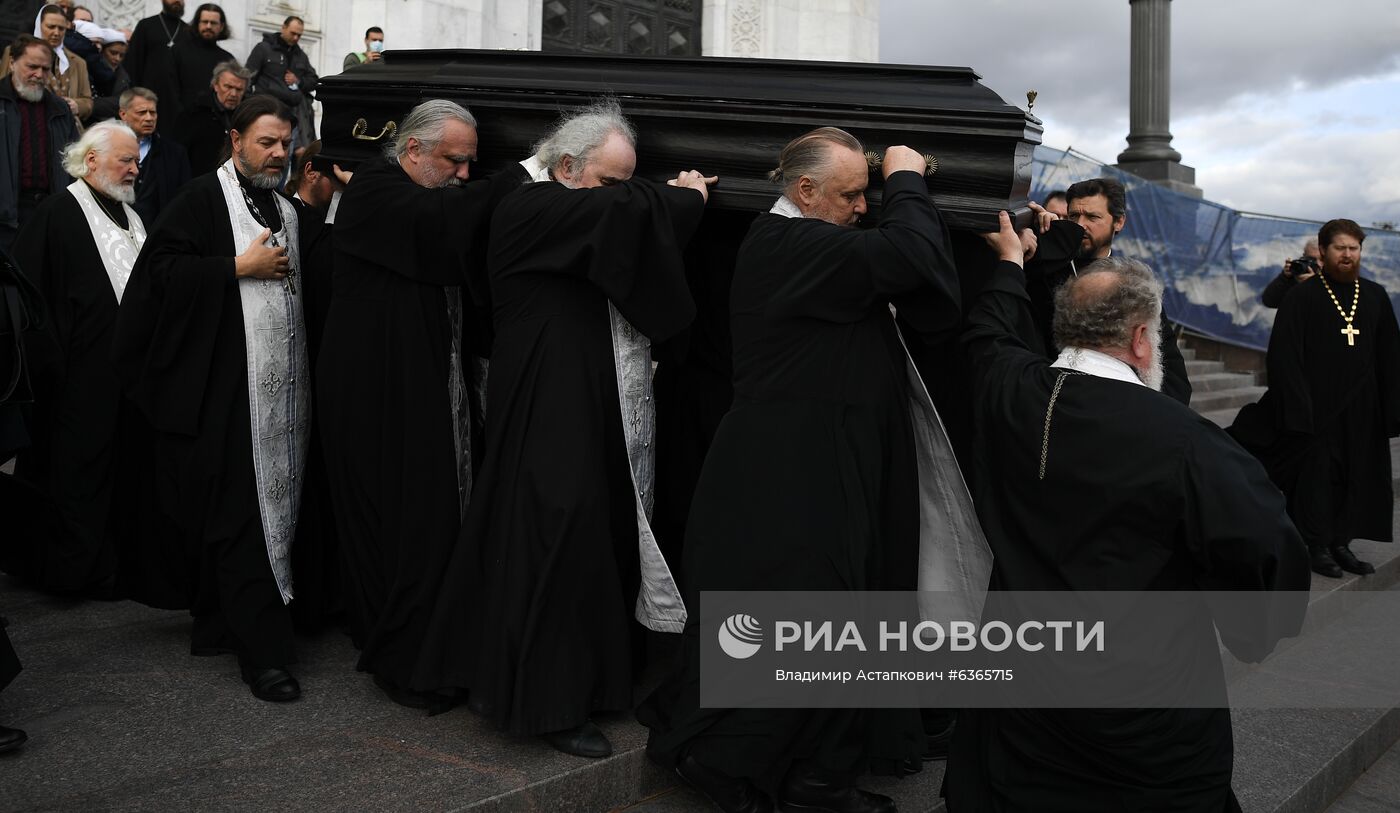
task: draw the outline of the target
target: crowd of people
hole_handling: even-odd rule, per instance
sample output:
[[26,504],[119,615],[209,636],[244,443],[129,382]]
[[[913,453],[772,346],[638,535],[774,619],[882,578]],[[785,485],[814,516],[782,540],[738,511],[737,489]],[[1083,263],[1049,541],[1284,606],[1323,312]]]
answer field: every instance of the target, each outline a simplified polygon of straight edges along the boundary
[[[54,91],[52,77],[81,73],[63,41],[24,36],[11,46],[0,104],[18,105],[17,199],[1,200],[16,318],[26,363],[0,402],[0,461],[15,456],[13,475],[0,475],[0,570],[46,592],[190,611],[192,655],[233,655],[252,696],[273,703],[299,699],[296,633],[344,628],[360,653],[358,664],[391,701],[436,713],[461,702],[508,734],[541,736],[561,752],[597,759],[613,752],[594,715],[630,709],[649,631],[679,635],[679,657],[636,715],[650,730],[648,754],[725,810],[893,811],[893,801],[856,786],[866,771],[906,773],[945,753],[950,810],[1233,809],[1229,710],[1031,710],[715,709],[700,702],[698,596],[708,590],[919,590],[925,574],[984,540],[993,553],[992,590],[1291,590],[1285,603],[1300,623],[1312,570],[1366,572],[1347,546],[1352,538],[1391,539],[1389,438],[1400,432],[1400,333],[1385,289],[1360,277],[1363,231],[1348,219],[1322,226],[1314,274],[1290,273],[1269,354],[1270,392],[1226,433],[1189,409],[1191,385],[1153,270],[1112,250],[1128,216],[1125,189],[1113,178],[1086,179],[1065,190],[1063,214],[1032,204],[1032,224],[1018,231],[1006,213],[980,243],[958,249],[928,191],[924,156],[902,145],[884,151],[879,222],[861,228],[871,174],[859,139],[832,126],[799,135],[776,156],[774,204],[709,276],[727,281],[717,309],[686,272],[716,178],[689,168],[663,184],[636,177],[638,134],[614,100],[566,114],[517,165],[477,180],[478,121],[456,102],[429,99],[405,115],[384,155],[347,171],[323,161],[304,112],[316,80],[296,45],[301,23],[293,17],[241,65],[212,51],[227,26],[218,7],[200,6],[191,34],[169,3],[129,37],[141,79],[118,97],[117,118],[76,128],[81,99]],[[199,145],[160,140],[160,99],[181,99],[185,69],[213,80],[178,113],[209,133]],[[726,370],[680,384],[706,324]],[[677,460],[660,448],[676,429],[700,450]],[[378,62],[383,33],[372,29],[356,62]],[[0,686],[19,668],[0,634]],[[1235,616],[1214,619],[1223,631],[1273,626]],[[0,749],[19,746],[24,733],[0,727]]]

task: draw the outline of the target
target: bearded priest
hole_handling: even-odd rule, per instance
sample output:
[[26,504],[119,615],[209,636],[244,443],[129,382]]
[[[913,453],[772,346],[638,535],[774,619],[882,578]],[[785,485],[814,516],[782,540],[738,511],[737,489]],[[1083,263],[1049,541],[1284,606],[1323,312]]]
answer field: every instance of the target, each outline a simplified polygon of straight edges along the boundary
[[63,192],[46,198],[19,232],[12,250],[16,261],[49,305],[45,331],[29,344],[34,403],[27,420],[32,445],[18,456],[14,477],[0,475],[0,508],[9,529],[0,548],[0,568],[33,585],[55,593],[110,598],[116,594],[116,536],[131,527],[122,517],[132,500],[117,493],[130,478],[118,475],[117,466],[125,464],[117,447],[131,414],[109,360],[109,350],[124,289],[147,233],[141,219],[133,209],[140,151],[135,133],[122,122],[108,121],[93,126],[63,152],[63,170],[76,180]]
[[1288,513],[1308,546],[1313,571],[1324,576],[1341,578],[1343,570],[1360,575],[1374,574],[1374,566],[1358,558],[1348,545],[1355,538],[1392,542],[1393,490],[1389,438],[1400,436],[1400,331],[1389,293],[1378,282],[1360,277],[1364,231],[1352,220],[1338,219],[1325,223],[1317,236],[1322,255],[1322,272],[1295,287],[1280,305],[1270,338],[1267,359],[1269,389],[1258,403],[1243,408],[1229,432],[1263,462],[1273,480],[1287,498]]
[[155,429],[156,482],[151,485],[189,572],[187,595],[193,617],[192,654],[237,654],[243,679],[259,699],[285,702],[300,697],[300,687],[286,667],[294,660],[293,630],[287,605],[293,598],[290,551],[295,537],[310,427],[308,366],[303,319],[296,210],[276,189],[287,161],[291,137],[291,114],[276,99],[262,94],[244,101],[234,112],[230,134],[231,157],[214,172],[194,179],[156,222],[133,272],[118,320],[114,352],[119,377]]

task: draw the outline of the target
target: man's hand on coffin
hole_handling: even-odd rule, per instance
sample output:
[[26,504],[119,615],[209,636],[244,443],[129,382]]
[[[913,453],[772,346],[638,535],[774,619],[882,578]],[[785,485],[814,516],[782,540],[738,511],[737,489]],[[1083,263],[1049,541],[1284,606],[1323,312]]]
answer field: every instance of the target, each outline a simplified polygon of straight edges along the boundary
[[239,278],[250,277],[258,279],[281,280],[286,277],[289,267],[289,262],[285,247],[266,245],[266,241],[272,236],[270,230],[264,229],[262,233],[252,241],[245,251],[235,258],[235,276]]
[[344,170],[337,164],[332,164],[334,176],[341,184],[348,185],[352,178],[354,173],[349,171]]
[[667,181],[667,185],[684,188],[694,189],[700,193],[707,203],[708,200],[708,187],[718,182],[718,176],[704,176],[698,171],[690,170],[679,173],[675,179]]
[[1042,234],[1049,229],[1052,222],[1059,219],[1059,216],[1054,213],[1048,211],[1038,203],[1031,201],[1028,205],[1035,216],[1037,228],[1035,233]]
[[909,170],[923,175],[927,168],[927,163],[922,155],[907,146],[898,145],[888,147],[885,152],[882,163],[883,178],[887,179],[895,172]]
[[[985,233],[981,236],[993,250],[997,252],[999,260],[1013,262],[1023,267],[1026,255],[1023,245],[1023,236],[1029,234],[1030,230],[1023,230],[1023,235],[1018,235],[1015,230],[1009,215],[1006,211],[1000,211],[998,217],[999,231],[991,233]],[[1029,235],[1033,241],[1035,235]]]

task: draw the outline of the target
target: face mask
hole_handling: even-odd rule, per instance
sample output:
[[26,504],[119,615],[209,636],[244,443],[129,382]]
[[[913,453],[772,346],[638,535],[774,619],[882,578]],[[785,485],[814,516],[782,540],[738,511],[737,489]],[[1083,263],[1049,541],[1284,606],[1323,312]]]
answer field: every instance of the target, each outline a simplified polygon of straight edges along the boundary
[[383,51],[384,42],[379,40],[378,40],[369,42],[369,49],[371,52],[378,53]]

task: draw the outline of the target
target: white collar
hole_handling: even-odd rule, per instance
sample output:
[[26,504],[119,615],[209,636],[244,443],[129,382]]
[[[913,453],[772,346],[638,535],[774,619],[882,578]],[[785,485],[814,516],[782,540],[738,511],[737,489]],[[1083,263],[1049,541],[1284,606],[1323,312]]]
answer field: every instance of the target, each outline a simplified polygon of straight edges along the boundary
[[549,174],[549,169],[537,156],[533,155],[528,158],[519,162],[530,177],[532,182],[539,182],[552,180]]
[[1133,368],[1125,362],[1096,350],[1073,347],[1068,347],[1063,350],[1051,366],[1109,379],[1146,386]]
[[770,209],[770,213],[790,218],[803,218],[803,214],[796,204],[784,195],[779,197]]

